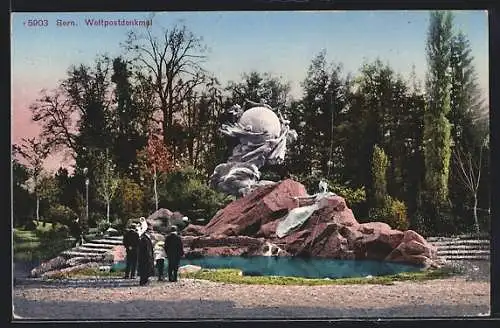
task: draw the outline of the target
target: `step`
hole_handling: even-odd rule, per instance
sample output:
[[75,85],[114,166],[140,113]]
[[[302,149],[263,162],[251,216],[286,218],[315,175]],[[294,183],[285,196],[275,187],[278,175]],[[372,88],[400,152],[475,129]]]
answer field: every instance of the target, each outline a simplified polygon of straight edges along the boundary
[[487,256],[469,256],[461,255],[459,256],[441,256],[439,257],[443,258],[448,261],[459,260],[482,260],[489,261],[491,257]]
[[436,247],[438,251],[443,250],[455,250],[468,251],[481,250],[485,250],[489,251],[490,249],[490,247],[483,246],[485,247],[479,246],[470,246],[459,245],[455,246],[450,246],[440,247]]
[[89,243],[85,243],[84,242],[83,247],[92,248],[99,248],[111,250],[111,249],[116,246],[108,244],[103,244],[91,242]]
[[478,251],[471,251],[467,252],[461,251],[438,251],[437,254],[440,255],[481,255],[490,255],[490,252],[488,251],[480,250]]
[[123,240],[123,236],[102,236],[106,239],[114,240],[118,240],[122,241]]
[[438,250],[443,249],[462,249],[466,250],[470,249],[474,250],[475,249],[488,250],[490,249],[490,245],[448,245],[444,246],[435,246]]
[[95,253],[87,252],[82,252],[70,250],[60,253],[62,254],[60,255],[65,255],[71,257],[97,257],[99,258],[103,256],[104,254],[105,253],[101,253],[93,252]]
[[73,251],[89,253],[106,253],[110,251],[110,249],[98,248],[90,248],[83,246],[79,246],[81,247],[74,248]]
[[99,244],[116,245],[123,245],[122,240],[104,239],[99,239],[97,240],[93,240],[92,243],[95,244]]
[[446,241],[451,240],[479,240],[489,239],[489,237],[485,236],[480,236],[479,239],[478,238],[477,236],[469,235],[461,235],[463,236],[445,237],[430,237],[424,238],[428,241],[438,241],[442,240]]
[[438,246],[457,245],[489,245],[491,241],[487,240],[458,240],[456,241],[441,241],[431,242],[432,245]]

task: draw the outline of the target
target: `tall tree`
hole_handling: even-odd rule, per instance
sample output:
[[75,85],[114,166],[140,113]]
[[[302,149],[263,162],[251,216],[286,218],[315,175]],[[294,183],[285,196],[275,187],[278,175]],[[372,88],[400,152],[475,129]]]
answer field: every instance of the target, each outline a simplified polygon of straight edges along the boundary
[[41,188],[42,187],[41,180],[43,169],[43,165],[50,152],[50,149],[48,145],[35,138],[29,138],[27,139],[23,138],[21,145],[14,145],[13,148],[15,153],[20,155],[27,162],[31,183],[31,188],[35,195],[36,201],[36,217],[37,223],[40,219],[40,199],[42,195]]
[[263,101],[273,108],[281,108],[287,104],[289,100],[290,85],[282,80],[280,77],[276,77],[269,73],[260,73],[256,71],[250,71],[252,72],[242,74],[242,81],[238,82],[231,81],[225,89],[230,92],[227,105],[231,105],[238,104],[244,106],[247,100],[255,102],[259,102]]
[[380,208],[384,206],[384,201],[386,196],[388,195],[387,190],[387,169],[389,165],[389,160],[383,149],[375,145],[374,148],[372,160],[373,191],[373,202],[372,207]]
[[124,46],[132,55],[134,60],[145,74],[152,77],[151,81],[159,103],[159,107],[162,115],[161,120],[164,143],[172,150],[174,158],[182,151],[176,149],[173,140],[175,136],[174,125],[175,114],[182,110],[182,105],[187,99],[195,88],[205,82],[205,70],[201,67],[205,59],[205,47],[202,43],[200,38],[196,36],[184,26],[175,26],[171,29],[164,31],[161,38],[156,38],[148,27],[145,36],[134,32],[129,34]]
[[307,175],[316,171],[325,177],[339,179],[345,164],[343,154],[343,149],[337,130],[343,120],[343,113],[347,107],[348,80],[342,76],[342,66],[326,62],[326,51],[323,50],[313,58],[307,72],[307,76],[302,83],[304,94],[301,100],[292,104],[287,111],[292,127],[298,131],[298,141],[290,148],[290,160],[294,173],[301,172]]
[[437,224],[448,199],[448,185],[451,151],[451,127],[447,117],[450,110],[450,66],[452,35],[452,23],[453,17],[450,12],[435,11],[431,13],[427,40],[427,54],[428,68],[426,85],[427,103],[424,118],[424,129],[423,134],[425,169],[424,187],[426,204],[428,204],[428,214]]
[[[477,211],[480,193],[478,188],[486,181],[484,177],[488,174],[487,161],[483,161],[484,134],[487,130],[488,114],[477,80],[477,75],[473,64],[474,60],[470,43],[464,33],[460,31],[452,39],[450,64],[451,72],[451,83],[450,98],[451,108],[448,117],[452,126],[451,131],[453,143],[453,154],[451,161],[456,174],[452,174],[449,179],[450,199],[453,205],[456,223],[467,226],[471,224],[468,219],[469,205],[472,201],[474,224],[477,232],[478,224]],[[475,165],[479,165],[484,172],[477,171]],[[470,161],[464,161],[464,157],[470,157]],[[469,167],[470,170],[463,171],[464,166]],[[481,172],[483,178],[480,182]],[[477,163],[478,158],[482,160]]]
[[146,147],[138,153],[139,162],[141,167],[142,179],[152,181],[154,194],[155,210],[158,210],[159,203],[158,192],[158,179],[161,174],[170,172],[175,166],[175,162],[172,155],[159,137],[154,134],[150,134]]
[[30,107],[32,114],[32,120],[40,124],[41,126],[40,139],[44,141],[50,149],[55,151],[62,150],[74,158],[76,156],[77,146],[76,138],[77,136],[77,128],[75,120],[75,108],[72,107],[66,96],[65,92],[61,86],[52,91],[42,90],[40,96]]
[[[477,80],[477,76],[473,62],[474,58],[471,54],[472,50],[469,41],[463,32],[460,32],[452,38],[450,62],[451,75],[450,102],[450,110],[448,117],[452,126],[452,137],[455,144],[459,144],[465,147],[472,146],[475,142],[474,123],[483,119],[487,118],[488,115]],[[481,140],[477,143],[481,144]]]
[[151,117],[151,111],[143,107],[139,101],[136,101],[134,94],[134,87],[130,80],[132,73],[126,62],[122,58],[118,57],[113,60],[113,73],[110,80],[115,84],[114,110],[113,123],[114,127],[113,132],[115,161],[120,172],[137,180],[139,175],[137,160],[137,151],[144,147],[147,141],[147,137],[149,128],[149,121]]
[[113,114],[110,109],[111,100],[110,84],[111,66],[110,59],[106,57],[101,57],[96,60],[94,67],[82,65],[71,67],[68,73],[68,78],[63,81],[62,85],[67,95],[69,103],[77,111],[78,127],[78,134],[76,138],[77,149],[76,166],[80,168],[87,167],[90,173],[94,171],[95,161],[96,160],[92,151],[93,149],[100,153],[112,147],[112,122]]
[[[226,154],[227,146],[223,141],[223,137],[220,132],[221,122],[222,116],[224,112],[222,89],[219,82],[216,78],[212,78],[206,85],[206,89],[201,96],[198,105],[200,111],[197,129],[192,131],[191,135],[196,135],[198,144],[202,151],[198,154],[197,161],[191,166],[201,169],[206,172],[207,177],[211,175],[215,166],[227,159],[224,155]],[[202,165],[197,165],[199,163]]]
[[455,166],[453,168],[456,175],[473,200],[472,208],[473,210],[474,225],[476,233],[480,234],[480,229],[478,215],[478,200],[479,188],[481,180],[481,175],[483,168],[483,155],[488,145],[488,138],[485,136],[479,150],[479,154],[476,156],[473,149],[465,150],[459,145],[454,147],[453,154]]
[[33,208],[31,207],[33,200],[29,192],[26,184],[30,176],[28,167],[21,163],[16,159],[16,158],[12,158],[12,203],[13,221],[16,226],[27,223],[25,222],[30,216],[33,212]]
[[71,197],[69,197],[71,193],[70,186],[70,179],[68,170],[66,168],[60,167],[56,173],[55,174],[55,178],[58,188],[58,202],[63,205],[70,207],[71,205]]
[[95,185],[98,193],[104,201],[106,205],[106,219],[109,224],[110,221],[110,208],[111,202],[114,198],[120,181],[118,173],[116,169],[116,164],[114,164],[108,150],[107,150],[98,156],[98,163],[94,174],[95,180]]

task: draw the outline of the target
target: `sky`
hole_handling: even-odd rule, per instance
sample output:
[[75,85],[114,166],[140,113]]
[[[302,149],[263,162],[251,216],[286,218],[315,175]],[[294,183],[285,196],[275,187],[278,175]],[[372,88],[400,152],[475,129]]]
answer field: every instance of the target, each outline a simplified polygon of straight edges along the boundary
[[[117,56],[124,53],[121,43],[125,41],[127,33],[132,30],[140,33],[145,27],[133,26],[88,26],[87,20],[152,19],[152,32],[157,33],[176,24],[183,24],[196,35],[203,38],[203,43],[209,48],[208,57],[204,67],[215,75],[224,85],[229,81],[238,81],[243,73],[252,71],[269,72],[291,83],[293,97],[299,97],[302,92],[300,85],[314,56],[325,48],[328,60],[342,65],[345,73],[356,73],[364,62],[379,59],[388,64],[398,73],[408,78],[414,64],[418,79],[424,80],[426,70],[425,47],[429,16],[429,11],[270,11],[265,12],[158,12],[153,14],[147,12],[109,13],[13,13],[11,21],[11,48],[12,96],[11,121],[12,143],[19,143],[21,138],[38,136],[39,126],[32,121],[29,107],[38,97],[42,89],[52,90],[65,77],[69,66],[83,64],[92,65],[98,55]],[[454,11],[456,28],[464,32],[470,42],[479,84],[488,99],[488,17],[486,11]],[[46,167],[50,170],[58,169],[62,160],[58,154],[47,159]],[[46,20],[47,26],[30,26],[30,20]],[[75,22],[73,26],[57,26],[58,20]]]

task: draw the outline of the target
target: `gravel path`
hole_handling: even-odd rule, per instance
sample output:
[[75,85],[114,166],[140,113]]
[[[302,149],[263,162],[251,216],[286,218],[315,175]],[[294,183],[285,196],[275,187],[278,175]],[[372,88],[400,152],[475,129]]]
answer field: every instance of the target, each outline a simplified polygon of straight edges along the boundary
[[14,312],[18,317],[28,319],[170,319],[223,318],[280,318],[417,317],[475,316],[489,313],[490,301],[490,281],[480,280],[469,280],[462,277],[421,282],[398,282],[391,286],[373,285],[317,286],[277,286],[235,285],[188,279],[175,283],[153,281],[149,286],[139,287],[136,281],[118,279],[73,281],[73,284],[32,281],[25,281],[17,284],[14,290]]

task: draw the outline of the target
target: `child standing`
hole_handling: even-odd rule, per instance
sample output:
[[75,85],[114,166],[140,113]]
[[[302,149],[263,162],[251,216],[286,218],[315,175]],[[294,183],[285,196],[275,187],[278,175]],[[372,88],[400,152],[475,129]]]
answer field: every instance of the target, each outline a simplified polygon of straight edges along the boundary
[[163,281],[164,279],[164,265],[166,254],[164,248],[164,242],[162,241],[157,241],[154,247],[154,256],[156,264],[156,268],[158,273],[158,281]]

